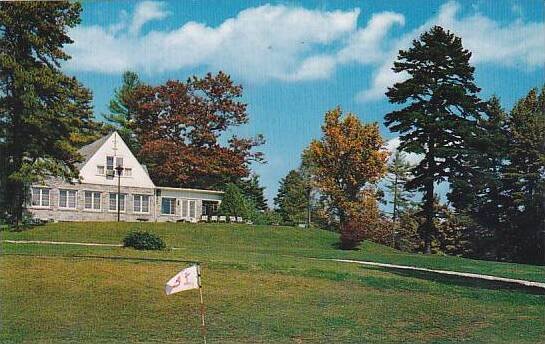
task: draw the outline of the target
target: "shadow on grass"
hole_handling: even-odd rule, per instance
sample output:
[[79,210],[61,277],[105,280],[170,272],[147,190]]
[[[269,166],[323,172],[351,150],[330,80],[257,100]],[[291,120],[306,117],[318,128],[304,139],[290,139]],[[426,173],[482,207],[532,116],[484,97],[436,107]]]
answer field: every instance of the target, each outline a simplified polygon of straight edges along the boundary
[[439,283],[452,286],[458,286],[478,289],[501,290],[517,291],[537,295],[545,295],[545,289],[537,287],[526,286],[512,282],[492,281],[467,277],[451,275],[445,275],[434,272],[407,270],[395,268],[370,267],[361,267],[367,269],[391,273],[405,277],[410,277]]
[[347,248],[348,247],[343,247],[341,242],[340,241],[332,244],[331,245],[332,248],[343,251],[360,251],[360,247],[356,246]]

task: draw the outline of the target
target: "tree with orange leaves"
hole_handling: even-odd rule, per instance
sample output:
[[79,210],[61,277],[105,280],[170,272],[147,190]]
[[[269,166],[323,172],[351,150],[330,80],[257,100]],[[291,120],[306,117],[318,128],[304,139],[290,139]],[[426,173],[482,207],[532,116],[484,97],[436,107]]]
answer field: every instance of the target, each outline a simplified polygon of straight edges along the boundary
[[[342,110],[338,107],[327,112],[325,116],[325,122],[322,128],[323,135],[321,139],[312,141],[305,154],[310,160],[309,164],[313,182],[322,195],[328,197],[331,208],[340,223],[341,233],[345,228],[351,232],[347,237],[353,238],[356,243],[362,240],[361,234],[373,226],[374,219],[378,219],[378,206],[369,203],[377,202],[374,198],[369,196],[373,191],[373,184],[385,175],[387,169],[386,162],[388,154],[383,148],[384,143],[376,123],[369,124],[363,123],[355,115],[350,113],[343,117]],[[370,221],[360,221],[363,217]]]
[[184,82],[172,80],[158,86],[141,85],[134,90],[130,105],[135,113],[135,132],[141,148],[138,155],[148,166],[152,180],[161,185],[181,187],[216,188],[249,175],[249,164],[253,161],[263,161],[263,154],[252,149],[264,142],[262,135],[252,138],[241,138],[236,136],[223,140],[225,133],[232,128],[248,122],[247,105],[240,101],[242,94],[242,86],[235,84],[228,75],[220,71],[216,76],[209,73],[203,78],[193,77]]

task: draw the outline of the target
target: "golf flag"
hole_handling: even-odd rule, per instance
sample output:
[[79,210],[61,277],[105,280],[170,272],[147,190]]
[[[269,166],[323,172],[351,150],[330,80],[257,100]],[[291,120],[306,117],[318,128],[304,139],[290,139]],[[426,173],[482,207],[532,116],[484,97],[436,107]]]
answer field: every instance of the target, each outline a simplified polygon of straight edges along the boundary
[[165,289],[166,295],[169,295],[186,290],[195,289],[199,288],[199,276],[198,265],[194,265],[181,271],[169,280],[166,284]]

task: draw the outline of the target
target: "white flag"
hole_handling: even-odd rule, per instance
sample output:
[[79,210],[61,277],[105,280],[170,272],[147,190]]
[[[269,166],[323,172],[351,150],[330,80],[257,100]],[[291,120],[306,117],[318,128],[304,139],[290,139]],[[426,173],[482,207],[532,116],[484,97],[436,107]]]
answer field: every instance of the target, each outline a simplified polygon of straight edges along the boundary
[[186,290],[199,288],[199,274],[197,265],[194,265],[181,271],[169,280],[166,284],[165,289],[166,295],[169,295]]

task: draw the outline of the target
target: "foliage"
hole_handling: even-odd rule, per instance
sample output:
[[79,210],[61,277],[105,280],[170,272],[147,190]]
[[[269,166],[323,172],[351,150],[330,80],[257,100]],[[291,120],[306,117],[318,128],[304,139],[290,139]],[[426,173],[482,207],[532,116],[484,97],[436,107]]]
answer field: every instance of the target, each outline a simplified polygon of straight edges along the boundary
[[166,246],[163,240],[158,236],[154,234],[148,232],[142,231],[134,231],[127,234],[123,239],[123,247],[129,247],[134,248],[138,250],[163,250]]
[[389,233],[384,233],[384,227],[380,217],[377,202],[374,193],[366,189],[362,194],[362,197],[356,202],[349,202],[349,208],[345,209],[348,220],[341,223],[341,231],[340,240],[342,249],[354,249],[365,237],[376,242],[385,242]]
[[185,81],[170,81],[155,87],[143,85],[136,89],[130,105],[135,112],[135,132],[141,147],[139,154],[142,160],[147,164],[154,182],[161,185],[203,188],[217,187],[249,175],[249,164],[256,161],[263,162],[263,153],[253,152],[253,148],[264,143],[263,137],[259,135],[255,138],[242,138],[234,136],[226,140],[228,145],[222,145],[220,137],[234,128],[248,122],[247,105],[241,102],[242,86],[234,84],[229,75],[219,71],[215,76],[209,73],[203,78],[194,76]]
[[322,195],[328,198],[329,210],[333,212],[333,216],[338,217],[341,225],[348,220],[350,209],[358,207],[362,201],[362,192],[365,186],[369,186],[377,181],[385,174],[387,154],[383,149],[383,143],[377,124],[364,124],[353,114],[349,114],[341,120],[342,112],[339,107],[326,113],[325,122],[322,128],[323,135],[321,139],[312,141],[306,153],[310,162],[309,166],[312,174],[312,181]]
[[241,188],[241,189],[245,197],[253,202],[256,208],[261,211],[264,211],[268,209],[267,201],[264,194],[265,187],[260,185],[259,177],[257,174],[253,174],[247,178],[242,178],[235,183]]
[[134,154],[138,153],[140,148],[134,131],[135,127],[135,116],[134,109],[131,108],[132,98],[134,95],[135,90],[143,84],[139,78],[137,73],[130,71],[123,72],[123,81],[122,85],[119,89],[115,89],[113,98],[110,100],[108,108],[110,113],[104,115],[107,121],[114,125],[125,142]]
[[507,221],[506,235],[507,239],[513,242],[513,256],[519,261],[545,264],[545,85],[539,93],[537,89],[531,90],[526,97],[522,98],[512,109],[508,123],[508,135],[509,147],[507,155],[508,162],[502,171],[503,179],[501,191],[502,199],[502,208],[505,212],[501,218]]
[[0,2],[0,122],[0,163],[2,167],[0,174],[0,192],[3,196],[1,207],[9,212],[16,223],[22,219],[22,211],[26,196],[25,185],[49,177],[60,177],[68,180],[78,177],[77,164],[81,157],[77,152],[77,148],[99,137],[101,125],[93,121],[91,98],[91,92],[73,77],[63,74],[60,65],[71,57],[62,49],[73,42],[66,33],[80,23],[81,4],[71,2]]
[[421,217],[418,216],[420,210],[415,207],[410,207],[405,209],[400,215],[398,224],[397,222],[393,229],[394,233],[393,234],[394,248],[408,252],[416,252],[421,250],[422,246],[422,242],[418,230],[423,222]]
[[276,211],[272,210],[267,210],[263,211],[255,209],[250,213],[249,219],[253,225],[277,225],[281,224],[282,220],[280,215]]
[[386,188],[389,194],[391,195],[388,203],[392,205],[393,212],[392,213],[392,220],[394,223],[398,220],[399,216],[405,209],[411,205],[411,201],[415,194],[405,187],[411,176],[412,165],[406,161],[404,153],[397,149],[392,159],[388,165],[388,173],[386,177]]
[[241,189],[235,184],[230,183],[225,186],[223,198],[218,211],[219,214],[225,216],[237,216],[245,218],[243,219],[248,219],[252,216],[255,211],[255,205],[251,201],[247,200],[243,194]]
[[281,179],[277,195],[274,200],[274,204],[278,208],[278,212],[282,219],[282,223],[293,225],[306,222],[309,205],[309,200],[307,188],[307,184],[300,172],[296,170],[290,170],[286,176]]
[[390,112],[385,117],[385,124],[391,131],[399,133],[401,142],[399,149],[408,152],[423,154],[424,158],[413,170],[414,178],[407,183],[407,188],[423,191],[423,213],[425,220],[420,229],[426,253],[430,253],[433,234],[436,230],[435,226],[434,195],[434,184],[446,180],[453,182],[459,179],[467,179],[473,172],[468,163],[475,152],[467,139],[479,135],[476,123],[484,107],[477,94],[480,90],[474,83],[474,69],[469,63],[471,53],[463,48],[461,39],[443,28],[435,26],[420,36],[419,40],[414,40],[412,47],[407,50],[401,50],[392,70],[397,73],[405,73],[408,78],[393,85],[386,93],[391,103],[406,105],[403,109]]

